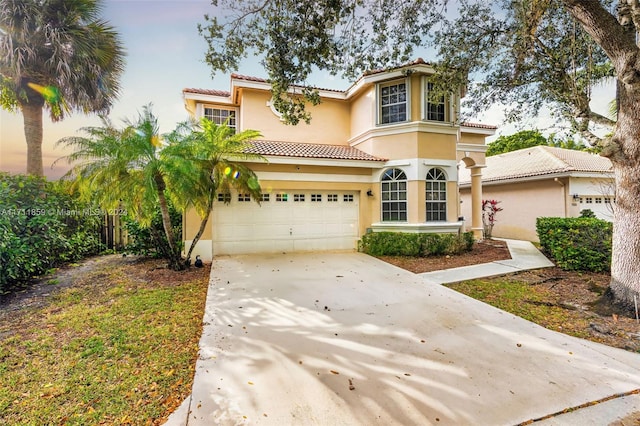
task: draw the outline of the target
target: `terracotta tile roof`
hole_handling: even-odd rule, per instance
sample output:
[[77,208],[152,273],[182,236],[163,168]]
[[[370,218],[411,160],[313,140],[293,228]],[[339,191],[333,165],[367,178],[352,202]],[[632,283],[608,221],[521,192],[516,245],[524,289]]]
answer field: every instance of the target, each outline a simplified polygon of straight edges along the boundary
[[[598,155],[582,151],[571,150],[545,146],[538,146],[489,157],[485,158],[487,167],[482,170],[482,182],[496,182],[531,177],[576,172],[603,173],[612,173],[612,165],[609,159]],[[470,170],[462,167],[459,174],[459,184],[470,184]]]
[[[240,74],[232,73],[230,78],[234,79],[248,81],[252,82],[269,83],[269,80],[260,77],[248,76]],[[335,89],[321,88],[320,87],[310,86],[310,88],[325,91],[339,93],[345,93],[344,90]],[[303,86],[297,85],[292,86],[295,87],[301,87]]]
[[380,68],[372,70],[365,71],[362,76],[367,76],[381,73],[397,69],[414,65],[432,65],[426,62],[420,57],[415,60],[411,61],[401,64],[384,68]]
[[327,159],[352,160],[377,161],[386,161],[386,159],[379,158],[366,153],[350,146],[303,143],[274,141],[257,140],[251,142],[249,147],[246,152],[266,156],[297,157]]
[[184,90],[183,88],[183,93],[189,93],[200,94],[218,96],[224,97],[228,97],[230,96],[230,92],[221,90],[209,89],[208,89],[186,88]]
[[494,125],[491,125],[479,123],[461,122],[461,126],[466,127],[476,128],[487,129],[496,130],[498,127]]

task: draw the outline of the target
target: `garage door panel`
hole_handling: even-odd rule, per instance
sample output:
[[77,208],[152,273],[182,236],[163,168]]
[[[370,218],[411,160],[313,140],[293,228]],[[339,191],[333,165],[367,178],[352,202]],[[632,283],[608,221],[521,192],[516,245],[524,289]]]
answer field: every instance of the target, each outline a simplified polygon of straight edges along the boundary
[[[353,249],[358,238],[358,198],[355,192],[316,191],[303,193],[299,191],[281,191],[289,194],[288,201],[276,201],[276,194],[270,194],[270,200],[258,204],[254,202],[237,202],[237,196],[232,196],[232,202],[228,205],[219,204],[214,208],[213,245],[214,254],[238,254],[242,253],[308,251],[320,250]],[[343,202],[345,198],[353,199],[353,202]],[[330,197],[326,194],[337,194],[337,202],[335,196]],[[296,194],[299,201],[292,201]]]

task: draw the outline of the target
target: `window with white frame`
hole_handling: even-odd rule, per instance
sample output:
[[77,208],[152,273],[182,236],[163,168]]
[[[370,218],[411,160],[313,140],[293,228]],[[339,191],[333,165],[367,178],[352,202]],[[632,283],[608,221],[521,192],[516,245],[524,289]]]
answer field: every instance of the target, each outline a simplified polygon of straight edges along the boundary
[[440,168],[432,168],[427,172],[426,179],[426,222],[437,221],[446,221],[446,201],[447,197],[446,184],[446,175]]
[[397,82],[382,84],[378,87],[379,93],[379,124],[385,124],[394,123],[407,121],[408,102],[407,85],[405,81]]
[[241,202],[250,202],[251,200],[250,194],[246,194],[239,193],[238,196],[238,201]]
[[294,194],[294,202],[304,202],[305,200],[305,194]]
[[434,85],[432,82],[428,82],[426,86],[425,98],[426,108],[426,120],[433,121],[439,121],[443,122],[446,121],[446,104],[444,95],[437,96],[434,99],[432,94],[430,93],[434,91]]
[[352,194],[344,194],[343,197],[343,202],[354,202],[354,195]]
[[311,202],[321,202],[322,200],[322,194],[311,194]]
[[261,196],[261,202],[269,202],[270,200],[270,194],[266,193],[262,193]]
[[236,130],[236,113],[235,109],[228,109],[216,107],[204,107],[204,116],[213,122],[218,125],[226,124],[230,128]]
[[218,202],[230,203],[231,199],[231,194],[229,193],[219,193],[218,192],[217,197]]
[[328,194],[327,197],[327,201],[330,202],[337,202],[338,200],[338,194]]
[[383,173],[381,180],[382,214],[382,221],[407,221],[407,178],[405,173],[399,169],[389,169]]

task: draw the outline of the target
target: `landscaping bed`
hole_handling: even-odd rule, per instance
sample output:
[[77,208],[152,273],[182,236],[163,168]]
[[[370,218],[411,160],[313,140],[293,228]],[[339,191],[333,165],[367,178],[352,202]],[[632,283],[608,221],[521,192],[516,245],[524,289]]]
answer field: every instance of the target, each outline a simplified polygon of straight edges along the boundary
[[456,255],[429,256],[425,257],[397,256],[378,256],[381,260],[395,265],[415,273],[432,272],[432,271],[492,262],[502,260],[511,259],[507,245],[504,241],[496,240],[486,240],[474,243],[471,251]]

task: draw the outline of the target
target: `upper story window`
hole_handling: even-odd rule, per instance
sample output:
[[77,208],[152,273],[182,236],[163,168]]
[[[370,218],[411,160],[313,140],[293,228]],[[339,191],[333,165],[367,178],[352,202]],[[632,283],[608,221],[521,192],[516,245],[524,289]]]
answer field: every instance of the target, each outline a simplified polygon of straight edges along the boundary
[[437,168],[432,168],[427,172],[426,179],[426,221],[446,221],[446,201],[447,197],[446,182],[446,177],[443,171]]
[[382,124],[394,123],[407,121],[408,113],[408,91],[407,84],[404,80],[399,82],[387,83],[378,86],[379,94],[379,123]]
[[229,128],[236,130],[236,113],[235,109],[216,108],[210,107],[204,107],[204,116],[218,125],[221,125],[226,123]]
[[407,178],[405,173],[399,169],[390,169],[385,171],[381,179],[382,217],[382,221],[407,221]]
[[439,121],[443,122],[446,121],[446,104],[444,95],[437,96],[436,98],[432,98],[430,94],[434,89],[434,84],[430,82],[427,82],[425,95],[426,109],[426,120],[433,121]]

